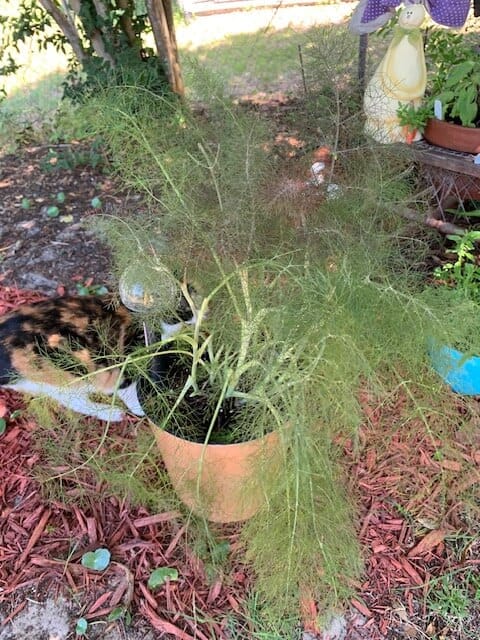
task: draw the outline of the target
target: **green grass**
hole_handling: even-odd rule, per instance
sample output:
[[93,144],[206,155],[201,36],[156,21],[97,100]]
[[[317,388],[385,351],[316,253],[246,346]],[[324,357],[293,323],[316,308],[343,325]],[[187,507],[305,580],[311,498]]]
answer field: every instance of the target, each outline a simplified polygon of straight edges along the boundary
[[446,573],[438,580],[433,580],[427,595],[428,607],[430,611],[444,619],[446,623],[457,624],[466,618],[471,614],[474,607],[478,609],[480,605],[480,579],[473,568],[468,568]]
[[288,28],[277,31],[270,30],[230,35],[221,40],[189,48],[205,66],[215,73],[236,93],[253,93],[257,90],[264,91],[284,85],[301,85],[301,68],[298,48],[304,46],[314,31],[299,32],[292,28]]
[[[307,25],[315,19],[308,13],[313,8],[304,7],[296,9],[249,11],[195,19],[188,24],[177,22],[177,34],[181,60],[186,61],[187,57],[194,56],[219,78],[228,87],[227,91],[242,94],[280,90],[297,91],[302,81],[299,47],[306,48],[309,41],[315,40],[315,29]],[[0,153],[11,151],[19,144],[26,142],[43,142],[51,140],[67,67],[67,57],[50,46],[40,50],[34,39],[30,38],[24,43],[19,43],[18,51],[12,50],[15,61],[22,66],[15,74],[2,79],[1,85],[7,91],[7,98],[0,105]],[[14,1],[7,7],[14,15]],[[78,131],[74,130],[70,136],[78,136]]]

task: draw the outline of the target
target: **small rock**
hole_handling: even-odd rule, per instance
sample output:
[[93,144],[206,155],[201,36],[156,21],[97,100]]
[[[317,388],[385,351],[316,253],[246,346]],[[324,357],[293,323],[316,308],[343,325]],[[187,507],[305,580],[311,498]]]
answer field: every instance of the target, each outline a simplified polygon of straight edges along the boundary
[[14,617],[9,626],[0,633],[0,640],[11,640],[27,640],[43,640],[46,638],[55,638],[58,640],[65,640],[69,634],[69,623],[70,613],[68,604],[62,599],[57,600],[49,599],[44,603],[28,603],[24,610]]
[[321,636],[321,640],[345,640],[347,631],[347,622],[345,616],[337,614],[332,617],[326,627],[323,631]]
[[58,249],[48,245],[45,249],[44,248],[36,261],[34,262],[50,262],[54,264],[58,257]]
[[56,290],[57,282],[42,275],[38,273],[33,272],[24,275],[22,285],[24,288],[34,290],[45,292],[50,292]]

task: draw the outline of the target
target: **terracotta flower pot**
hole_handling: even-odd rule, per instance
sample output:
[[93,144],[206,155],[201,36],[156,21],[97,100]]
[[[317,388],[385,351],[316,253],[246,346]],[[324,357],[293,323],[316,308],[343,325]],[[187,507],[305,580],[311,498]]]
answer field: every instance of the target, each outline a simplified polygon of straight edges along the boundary
[[280,468],[281,456],[280,438],[277,432],[270,433],[262,438],[242,443],[221,445],[217,444],[205,445],[184,440],[165,431],[152,424],[153,432],[173,486],[183,503],[199,515],[205,516],[209,521],[226,523],[245,520],[253,516],[265,502],[265,498],[258,472],[263,478],[265,473],[270,473]]
[[442,120],[431,118],[428,121],[423,135],[426,141],[434,145],[453,150],[475,154],[480,153],[480,128],[475,128],[465,127]]

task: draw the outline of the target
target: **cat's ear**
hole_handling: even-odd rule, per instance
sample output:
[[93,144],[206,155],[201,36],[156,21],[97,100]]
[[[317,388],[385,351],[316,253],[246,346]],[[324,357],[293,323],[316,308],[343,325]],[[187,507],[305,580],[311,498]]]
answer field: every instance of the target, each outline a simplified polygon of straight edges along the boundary
[[394,10],[401,2],[401,0],[360,0],[350,20],[349,28],[353,33],[360,34],[367,34],[377,30],[384,26],[394,14]]

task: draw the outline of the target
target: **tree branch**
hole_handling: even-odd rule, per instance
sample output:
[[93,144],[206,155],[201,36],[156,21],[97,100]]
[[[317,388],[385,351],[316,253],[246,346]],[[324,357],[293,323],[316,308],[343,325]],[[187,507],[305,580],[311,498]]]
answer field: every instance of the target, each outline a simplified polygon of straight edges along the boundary
[[409,208],[403,208],[396,211],[403,217],[407,219],[427,226],[435,229],[444,234],[450,234],[463,235],[466,230],[454,224],[437,218],[431,215],[429,216],[425,216]]
[[[86,34],[90,41],[97,55],[109,63],[112,67],[115,66],[114,60],[111,55],[107,52],[102,33],[99,28],[95,28]],[[107,14],[105,6],[101,0],[94,0],[94,6],[97,13],[101,18],[105,18]],[[81,0],[70,0],[70,4],[73,10],[81,21],[80,13],[81,9]]]
[[38,0],[47,13],[51,15],[57,23],[70,44],[77,59],[81,62],[86,58],[86,53],[83,47],[77,30],[74,24],[67,15],[63,13],[59,7],[55,4],[53,0]]

